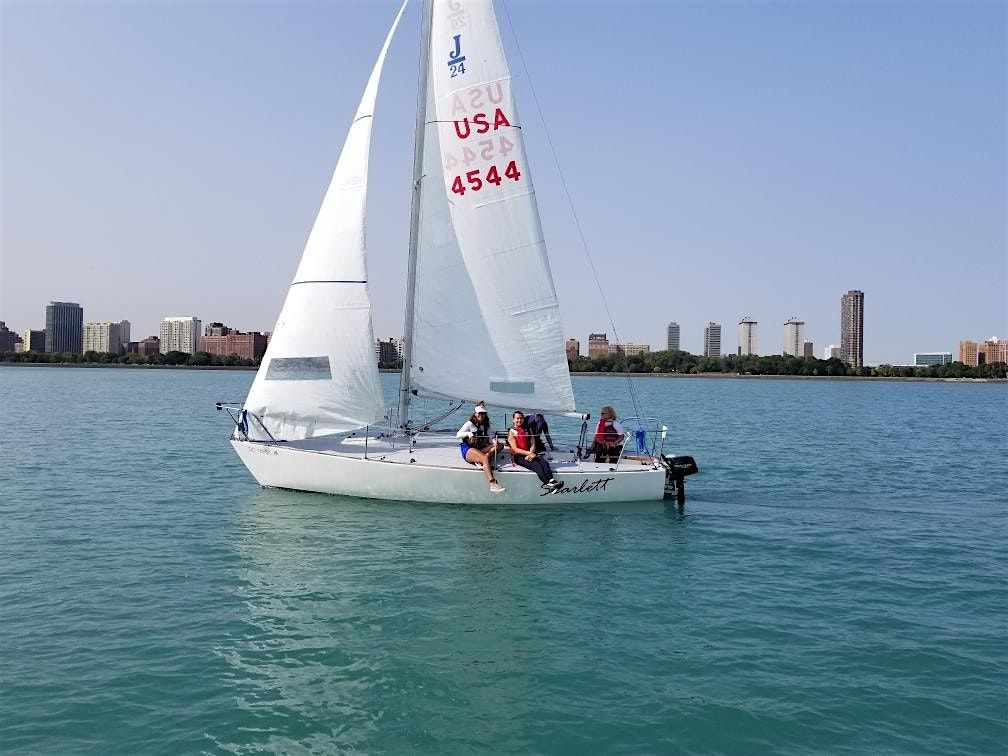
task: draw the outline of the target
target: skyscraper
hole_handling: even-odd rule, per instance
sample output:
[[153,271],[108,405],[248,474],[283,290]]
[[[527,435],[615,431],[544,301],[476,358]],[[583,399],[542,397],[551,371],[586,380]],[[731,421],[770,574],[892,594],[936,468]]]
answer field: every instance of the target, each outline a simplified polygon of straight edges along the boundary
[[680,327],[678,323],[674,322],[669,322],[667,329],[667,350],[672,351],[676,351],[680,350]]
[[721,325],[710,321],[704,330],[704,356],[709,357],[721,357]]
[[573,360],[579,357],[580,353],[580,344],[578,340],[571,338],[566,341],[565,349],[567,360]]
[[738,334],[738,356],[758,354],[757,345],[757,322],[748,316],[739,321]]
[[841,346],[842,358],[847,364],[857,367],[863,367],[863,321],[864,293],[859,290],[850,290],[841,297]]
[[193,315],[186,317],[170,317],[162,319],[160,333],[160,353],[165,354],[172,351],[194,354],[197,350],[201,321]]
[[803,346],[803,356],[805,360],[814,359],[814,342],[805,339]]
[[805,322],[797,319],[797,317],[793,317],[784,323],[783,355],[804,356],[803,347],[805,340]]
[[83,308],[77,303],[52,301],[46,308],[45,345],[45,351],[51,353],[82,353]]

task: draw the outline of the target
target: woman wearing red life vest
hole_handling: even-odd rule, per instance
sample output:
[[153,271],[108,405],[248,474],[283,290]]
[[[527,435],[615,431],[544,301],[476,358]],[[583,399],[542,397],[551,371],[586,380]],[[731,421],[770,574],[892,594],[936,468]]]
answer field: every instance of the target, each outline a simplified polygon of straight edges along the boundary
[[600,463],[616,463],[620,455],[625,433],[623,426],[616,419],[616,414],[613,407],[606,405],[601,408],[600,417],[591,451],[595,453],[595,462]]
[[511,451],[512,461],[516,464],[532,471],[538,476],[545,489],[553,491],[563,486],[561,482],[556,480],[546,459],[532,450],[533,441],[532,434],[524,427],[525,417],[521,411],[515,411],[513,417],[513,427],[509,430],[508,441]]

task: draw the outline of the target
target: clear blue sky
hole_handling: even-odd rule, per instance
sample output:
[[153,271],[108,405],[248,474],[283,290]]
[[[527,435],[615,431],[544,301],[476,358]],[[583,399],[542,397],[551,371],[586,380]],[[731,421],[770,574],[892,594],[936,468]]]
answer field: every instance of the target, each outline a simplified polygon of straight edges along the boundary
[[[723,324],[723,350],[735,351],[738,320],[747,315],[758,320],[760,353],[780,353],[785,319],[797,314],[819,354],[839,337],[840,294],[851,288],[865,290],[865,361],[910,362],[914,351],[956,351],[959,339],[1008,335],[1008,223],[1006,219],[1006,6],[1005,2],[509,2],[497,13],[518,87],[519,106],[567,333],[585,343],[590,330],[611,332],[566,204],[509,25],[509,12],[622,340],[663,348],[668,320],[681,324],[683,349],[701,352],[703,327],[710,319]],[[192,314],[248,330],[271,330],[371,67],[396,10],[392,2],[4,2],[0,6],[0,316],[12,329],[42,328],[48,300],[79,301],[87,320],[131,320],[134,339],[155,333],[163,316]],[[414,4],[394,41],[377,103],[369,201],[370,272],[376,336],[401,334],[419,16]]]

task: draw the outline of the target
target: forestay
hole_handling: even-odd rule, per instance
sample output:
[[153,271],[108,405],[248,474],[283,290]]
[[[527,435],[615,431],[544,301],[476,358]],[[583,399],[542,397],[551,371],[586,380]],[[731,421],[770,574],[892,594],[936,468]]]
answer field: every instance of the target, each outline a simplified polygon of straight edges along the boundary
[[575,408],[556,293],[548,260],[511,85],[511,81],[491,1],[435,0],[433,7],[415,308],[412,384],[423,391],[461,398],[481,398],[498,405],[530,407],[564,413]]
[[[359,428],[380,421],[385,413],[375,354],[365,254],[365,225],[367,178],[373,113],[378,85],[387,51],[405,7],[404,2],[387,36],[364,93],[268,347],[244,407],[259,417],[275,438],[296,439],[325,435]],[[254,437],[259,429],[251,422],[248,431]]]

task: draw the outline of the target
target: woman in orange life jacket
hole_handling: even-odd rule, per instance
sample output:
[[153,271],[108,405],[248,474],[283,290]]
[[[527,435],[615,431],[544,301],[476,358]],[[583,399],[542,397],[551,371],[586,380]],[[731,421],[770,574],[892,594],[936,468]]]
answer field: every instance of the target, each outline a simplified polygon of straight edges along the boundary
[[615,409],[607,405],[601,408],[600,417],[591,451],[595,453],[595,462],[600,463],[616,463],[620,455],[625,433],[623,426],[616,419]]
[[499,449],[496,441],[490,441],[490,425],[485,405],[480,401],[474,408],[474,412],[470,418],[459,430],[456,435],[460,442],[460,451],[463,459],[472,464],[481,466],[489,482],[491,492],[502,492],[506,490],[496,479],[491,468],[490,461]]
[[513,426],[509,431],[508,440],[513,462],[518,465],[534,472],[547,490],[554,491],[562,486],[562,482],[556,480],[547,461],[532,450],[533,438],[524,426],[525,416],[521,411],[515,411],[513,417]]

